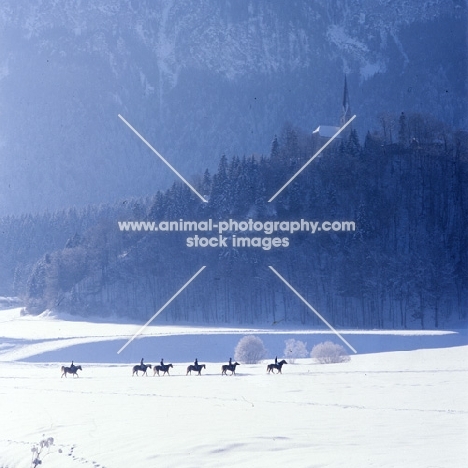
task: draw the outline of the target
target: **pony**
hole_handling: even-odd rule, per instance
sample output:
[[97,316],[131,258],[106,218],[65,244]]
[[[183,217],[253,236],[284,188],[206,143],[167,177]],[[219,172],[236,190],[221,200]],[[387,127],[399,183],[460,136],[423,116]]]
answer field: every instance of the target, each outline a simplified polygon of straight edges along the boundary
[[283,360],[279,362],[276,365],[275,363],[267,365],[267,373],[273,372],[275,368],[278,372],[278,373],[282,373],[282,367],[284,364],[288,364],[287,363],[283,358]]
[[62,374],[61,377],[65,376],[66,378],[67,376],[67,374],[72,374],[74,378],[75,376],[78,377],[79,377],[77,371],[82,369],[81,365],[76,366],[74,365],[70,367],[68,367],[62,366],[61,369]]
[[200,364],[196,365],[189,365],[187,368],[187,370],[186,375],[187,375],[193,371],[197,372],[199,376],[200,374],[201,376],[201,371],[202,369],[206,369],[206,365],[204,364]]
[[159,374],[158,375],[159,377],[161,370],[163,373],[163,377],[167,372],[167,375],[171,375],[169,373],[169,368],[173,368],[173,365],[171,364],[166,364],[168,365],[162,364],[164,365],[155,365],[153,369],[153,375]]
[[152,368],[151,364],[138,364],[133,367],[133,371],[132,376],[136,375],[139,376],[138,372],[141,371],[143,372],[144,373],[142,374],[147,376],[147,369],[150,368],[150,369]]
[[227,375],[227,371],[231,371],[231,375],[235,375],[236,366],[241,365],[237,362],[234,362],[236,363],[222,365],[222,375]]

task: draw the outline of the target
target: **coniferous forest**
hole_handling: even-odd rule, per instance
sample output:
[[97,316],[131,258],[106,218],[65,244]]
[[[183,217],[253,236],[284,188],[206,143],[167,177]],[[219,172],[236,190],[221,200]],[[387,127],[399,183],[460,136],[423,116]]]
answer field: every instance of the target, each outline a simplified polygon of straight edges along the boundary
[[[268,269],[272,265],[298,292],[334,326],[352,328],[443,328],[466,318],[468,293],[468,133],[452,130],[426,115],[401,113],[400,117],[382,114],[378,130],[367,133],[362,143],[353,129],[326,148],[273,202],[267,201],[325,143],[320,138],[288,125],[272,141],[270,155],[220,156],[218,169],[192,177],[191,182],[209,201],[205,203],[182,182],[175,182],[169,190],[140,199],[121,201],[115,204],[0,219],[0,250],[5,253],[0,271],[6,295],[18,295],[24,300],[27,312],[35,314],[50,309],[86,316],[121,316],[144,322],[169,300],[203,265],[207,267],[157,318],[158,323],[267,324],[322,326],[322,322]],[[177,221],[181,219],[193,221],[251,220],[268,221],[355,221],[354,232],[279,233],[279,237],[288,237],[288,247],[232,247],[232,233],[226,233],[227,247],[187,247],[187,238],[194,233],[170,232],[120,231],[118,221]]]

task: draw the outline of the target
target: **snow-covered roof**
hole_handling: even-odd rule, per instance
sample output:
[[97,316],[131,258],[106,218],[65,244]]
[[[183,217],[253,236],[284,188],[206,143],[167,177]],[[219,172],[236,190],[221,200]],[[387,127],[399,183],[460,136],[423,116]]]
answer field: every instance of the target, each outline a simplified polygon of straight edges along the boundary
[[[313,131],[313,134],[317,134],[321,137],[330,138],[334,135],[339,131],[340,127],[331,126],[325,125],[320,125],[317,129]],[[340,136],[339,134],[337,138],[341,137]]]

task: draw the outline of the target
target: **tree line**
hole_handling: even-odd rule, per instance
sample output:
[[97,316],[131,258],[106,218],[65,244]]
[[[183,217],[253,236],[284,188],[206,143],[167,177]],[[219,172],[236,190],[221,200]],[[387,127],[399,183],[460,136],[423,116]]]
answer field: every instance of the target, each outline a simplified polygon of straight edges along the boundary
[[[181,181],[145,199],[51,214],[2,219],[1,247],[7,253],[2,275],[15,277],[13,287],[24,297],[28,311],[35,314],[49,308],[82,315],[123,316],[143,321],[152,316],[202,265],[207,267],[156,320],[163,322],[231,324],[323,324],[267,267],[272,266],[335,327],[382,328],[438,327],[466,318],[467,282],[467,163],[468,136],[465,132],[450,130],[426,116],[403,114],[380,119],[381,128],[367,135],[361,144],[354,129],[326,148],[271,204],[267,200],[325,143],[315,136],[286,124],[281,134],[273,139],[269,155],[221,157],[217,170],[194,177],[193,186],[210,201],[204,203]],[[185,232],[123,232],[118,229],[117,220],[229,220],[354,220],[357,230],[349,232],[294,233],[287,248],[268,250],[228,246],[221,248],[187,248]]]

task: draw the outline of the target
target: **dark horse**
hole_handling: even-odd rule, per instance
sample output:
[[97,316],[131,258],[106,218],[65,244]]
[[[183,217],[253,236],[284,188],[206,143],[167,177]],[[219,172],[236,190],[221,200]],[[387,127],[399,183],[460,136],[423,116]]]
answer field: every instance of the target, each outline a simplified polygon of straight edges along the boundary
[[201,371],[202,369],[206,369],[206,365],[204,364],[200,364],[196,365],[189,365],[187,368],[187,370],[186,375],[187,375],[193,371],[197,372],[199,376],[200,374],[201,376]]
[[161,365],[155,365],[153,369],[154,373],[153,375],[159,374],[157,375],[159,376],[160,374],[158,373],[163,372],[163,377],[167,372],[167,375],[171,375],[169,373],[169,368],[173,368],[173,365],[171,364],[166,364],[168,365],[163,364]]
[[231,371],[231,375],[235,374],[236,366],[241,365],[237,362],[234,363],[222,365],[222,375],[227,375],[227,371]]
[[138,364],[133,367],[133,371],[132,376],[134,376],[136,372],[137,377],[139,375],[138,372],[141,371],[143,372],[143,375],[147,375],[147,369],[150,368],[151,370],[152,366],[149,364]]
[[74,378],[75,376],[78,377],[79,377],[77,371],[82,369],[81,365],[76,366],[74,365],[70,367],[68,367],[62,366],[61,369],[62,373],[61,377],[65,376],[66,378],[67,376],[67,374],[72,374]]
[[278,373],[282,373],[282,366],[288,363],[284,360],[283,360],[277,363],[269,364],[267,367],[267,372],[269,373],[274,371],[275,368],[278,372]]

